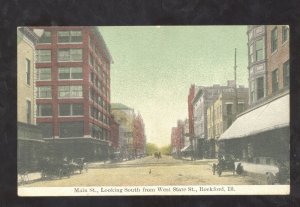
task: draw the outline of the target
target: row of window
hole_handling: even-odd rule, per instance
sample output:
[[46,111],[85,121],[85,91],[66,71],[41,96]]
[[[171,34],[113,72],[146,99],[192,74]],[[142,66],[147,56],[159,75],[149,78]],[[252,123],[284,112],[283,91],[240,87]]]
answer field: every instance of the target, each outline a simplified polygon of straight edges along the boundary
[[[83,115],[83,104],[73,104],[61,103],[63,104],[59,104],[59,116],[79,116]],[[50,104],[37,104],[37,116],[39,117],[48,116],[52,116],[52,105]]]
[[[93,88],[90,89],[90,93],[89,97],[92,102],[93,100],[93,102],[98,104],[104,108],[108,111],[109,111],[108,105],[106,103],[101,96],[99,96]],[[108,91],[108,90],[104,90],[104,94],[107,98],[109,94]]]
[[[264,83],[264,77],[258,77],[258,78],[250,83],[250,98],[251,102],[253,102],[262,98],[265,96],[264,92],[265,88]],[[288,87],[290,82],[290,64],[288,59],[283,65],[282,71],[283,71],[282,75],[283,81],[283,87]],[[279,70],[278,68],[272,71],[272,93],[274,93],[278,91],[279,89]]]
[[[262,37],[258,39],[253,43],[249,46],[249,59],[250,63],[251,63],[265,59],[265,41],[264,37]],[[272,53],[276,51],[278,47],[278,29],[276,26],[271,32],[271,51]],[[284,44],[289,38],[289,30],[288,26],[283,26],[281,27],[282,31],[282,44]]]
[[[57,58],[59,62],[70,61],[74,61],[78,62],[82,61],[82,49],[72,49],[69,48],[65,49],[58,49]],[[45,49],[40,49],[36,50],[36,62],[41,63],[47,62],[51,62],[51,50]]]
[[[80,85],[69,85],[67,86],[58,86],[58,97],[62,98],[66,97],[68,98],[72,98],[83,97],[82,92],[82,86]],[[41,86],[37,87],[37,98],[52,98],[52,90],[51,86]]]
[[[84,125],[82,121],[78,121],[80,122],[63,122],[59,124],[59,135],[61,138],[70,137],[83,137],[84,131]],[[48,138],[53,137],[53,124],[51,123],[38,123],[37,125],[39,126],[42,132],[43,136],[43,138]]]
[[109,131],[107,129],[98,127],[97,125],[91,124],[90,125],[90,133],[93,138],[102,139],[103,139],[107,140],[109,136]]
[[[66,80],[71,79],[78,80],[82,79],[82,68],[80,67],[60,67],[62,68],[58,68],[58,78],[61,80]],[[51,68],[39,68],[36,70],[36,74],[37,80],[41,81],[46,80],[51,80]]]
[[[278,29],[276,26],[271,32],[271,51],[272,53],[276,51],[278,47]],[[287,26],[283,26],[281,27],[282,33],[281,31],[282,35],[282,44],[284,44],[289,38],[289,27]]]
[[[59,105],[59,116],[82,116],[83,114],[83,104],[76,104],[62,103],[60,104]],[[37,116],[40,117],[48,116],[52,116],[52,105],[50,104],[37,104]],[[107,124],[109,124],[109,117],[105,115],[95,108],[91,106],[90,111],[91,109],[90,113],[92,117],[101,121]],[[29,102],[29,106],[27,102],[27,111],[30,116],[31,116],[31,109],[30,104]]]
[[[290,78],[290,68],[289,61],[286,61],[283,65],[283,87],[287,87],[289,86]],[[276,69],[272,71],[272,93],[274,93],[278,91],[279,89],[279,69]]]
[[[84,123],[81,121],[78,121],[74,122],[61,122],[59,125],[59,135],[61,138],[74,137],[83,137],[84,133]],[[103,128],[103,129],[95,125],[90,125],[90,133],[92,137],[107,140],[109,137],[109,132],[108,130]],[[43,138],[48,138],[53,137],[53,124],[51,123],[38,123],[38,125],[41,130],[43,134]]]
[[109,122],[109,117],[102,113],[96,108],[95,109],[92,105],[90,108],[90,116],[108,125],[109,125],[110,121]]
[[[57,34],[57,42],[60,43],[81,43],[82,41],[82,31],[58,31]],[[40,39],[39,38],[39,43],[51,43],[52,41],[52,33],[49,31],[44,31],[44,32]]]

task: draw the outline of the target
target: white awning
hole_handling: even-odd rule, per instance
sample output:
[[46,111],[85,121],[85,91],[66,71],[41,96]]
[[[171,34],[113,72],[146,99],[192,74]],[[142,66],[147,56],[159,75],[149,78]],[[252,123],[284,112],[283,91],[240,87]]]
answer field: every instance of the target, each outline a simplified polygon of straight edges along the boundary
[[185,146],[185,147],[181,149],[181,152],[191,151],[192,149],[191,145],[189,145]]
[[289,126],[290,120],[290,108],[289,101],[290,97],[288,93],[287,95],[282,96],[254,109],[247,112],[238,117],[228,129],[220,136],[219,140],[223,140],[230,139],[246,137],[246,136],[253,135],[278,128]]

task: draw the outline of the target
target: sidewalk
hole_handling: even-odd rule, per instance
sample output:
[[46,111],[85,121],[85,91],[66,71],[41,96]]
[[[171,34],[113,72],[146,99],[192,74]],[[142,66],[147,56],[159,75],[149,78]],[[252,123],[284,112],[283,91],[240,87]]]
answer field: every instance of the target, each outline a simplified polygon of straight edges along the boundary
[[34,172],[25,174],[22,175],[18,174],[18,185],[27,184],[38,180],[41,179],[41,173],[39,172]]

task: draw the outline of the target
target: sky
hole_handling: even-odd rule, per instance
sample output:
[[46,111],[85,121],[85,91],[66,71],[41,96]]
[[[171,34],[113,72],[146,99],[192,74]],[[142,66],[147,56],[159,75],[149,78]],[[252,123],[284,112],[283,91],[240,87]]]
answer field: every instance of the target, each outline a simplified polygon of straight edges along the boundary
[[247,65],[248,61],[247,48],[247,26],[131,26],[121,27],[98,27],[113,58],[113,63],[111,66],[111,103],[122,103],[134,109],[136,113],[140,113],[143,118],[145,125],[145,131],[147,138],[147,142],[153,143],[159,146],[164,146],[170,144],[171,138],[171,128],[176,126],[178,119],[185,120],[188,116],[188,109],[187,102],[189,90],[191,84],[206,86],[217,84],[226,85],[228,80],[234,80],[234,50],[237,49],[237,83],[248,87],[248,74]]

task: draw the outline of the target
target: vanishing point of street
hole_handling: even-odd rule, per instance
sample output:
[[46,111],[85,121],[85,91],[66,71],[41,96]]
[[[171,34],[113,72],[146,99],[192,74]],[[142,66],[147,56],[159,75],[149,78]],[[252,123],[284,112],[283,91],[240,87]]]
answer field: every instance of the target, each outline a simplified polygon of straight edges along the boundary
[[133,160],[116,163],[89,163],[89,169],[81,174],[76,173],[69,178],[66,177],[61,179],[55,178],[42,180],[40,179],[22,186],[47,187],[61,187],[84,186],[131,186],[166,185],[215,185],[223,184],[226,185],[243,185],[264,184],[262,179],[245,175],[233,175],[232,172],[224,172],[221,177],[212,174],[212,164],[217,160],[200,160],[194,161],[177,159],[167,156],[163,156],[160,160],[150,156],[144,158]]

